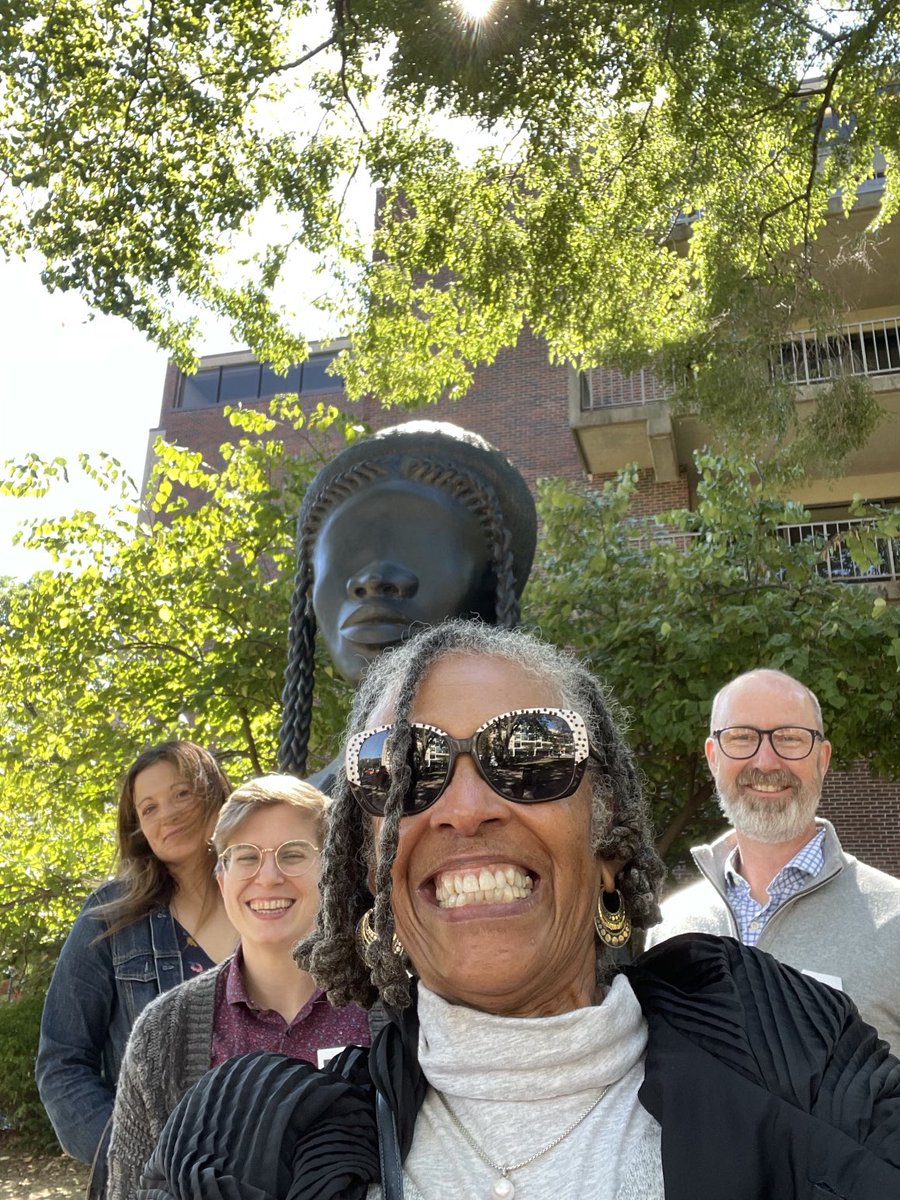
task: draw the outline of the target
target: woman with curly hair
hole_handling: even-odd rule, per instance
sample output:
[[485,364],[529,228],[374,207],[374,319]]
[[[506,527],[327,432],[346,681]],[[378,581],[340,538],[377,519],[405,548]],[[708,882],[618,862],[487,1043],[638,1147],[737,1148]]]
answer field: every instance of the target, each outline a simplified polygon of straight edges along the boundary
[[322,900],[316,929],[296,953],[335,1004],[383,999],[390,1017],[368,1051],[349,1049],[330,1071],[316,1073],[271,1055],[244,1057],[213,1071],[180,1102],[148,1163],[141,1200],[209,1200],[252,1195],[274,1200],[433,1200],[446,1195],[488,1200],[542,1200],[549,1195],[609,1200],[750,1200],[830,1196],[869,1200],[900,1194],[900,1065],[844,995],[730,939],[684,934],[617,969],[612,958],[632,931],[659,921],[657,893],[664,870],[653,848],[637,773],[604,686],[565,654],[517,632],[452,621],[425,633],[379,660],[366,675],[353,706],[342,779],[323,856]]

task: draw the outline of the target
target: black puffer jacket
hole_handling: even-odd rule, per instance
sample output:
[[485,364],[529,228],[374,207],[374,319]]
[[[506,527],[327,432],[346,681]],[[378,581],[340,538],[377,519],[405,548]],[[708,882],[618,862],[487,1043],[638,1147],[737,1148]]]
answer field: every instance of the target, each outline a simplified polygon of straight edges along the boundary
[[[659,945],[625,969],[648,1021],[649,1037],[641,1102],[662,1126],[662,1160],[667,1200],[884,1200],[900,1197],[900,1064],[859,1016],[848,997],[730,939],[688,934]],[[273,1055],[251,1055],[230,1061],[206,1075],[174,1110],[147,1168],[140,1200],[364,1200],[368,1185],[382,1179],[379,1150],[390,1152],[395,1129],[399,1161],[407,1155],[427,1084],[416,1060],[417,1022],[414,1007],[394,1016],[369,1051],[348,1050],[325,1072]],[[379,1107],[383,1138],[380,1148],[375,1110]]]

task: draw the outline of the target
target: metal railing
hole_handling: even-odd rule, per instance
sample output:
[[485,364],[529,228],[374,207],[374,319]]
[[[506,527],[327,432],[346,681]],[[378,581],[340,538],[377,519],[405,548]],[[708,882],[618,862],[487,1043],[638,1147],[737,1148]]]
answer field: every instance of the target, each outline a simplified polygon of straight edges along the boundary
[[814,330],[798,331],[774,353],[772,366],[776,377],[799,386],[826,382],[841,374],[873,376],[900,372],[900,316],[875,320],[863,321],[845,325],[834,335],[819,338]]
[[627,375],[610,368],[601,367],[582,372],[580,384],[581,388],[581,412],[621,406],[648,404],[669,399],[675,392],[674,385],[662,383],[652,371],[645,369]]
[[[827,382],[840,374],[875,376],[900,373],[900,316],[849,323],[831,336],[821,337],[812,329],[798,331],[772,353],[772,371],[776,378],[800,386]],[[647,368],[628,375],[610,368],[600,367],[582,372],[580,382],[580,411],[590,411],[622,406],[643,405],[668,400],[676,391],[674,383],[665,384]]]
[[651,546],[657,544],[671,546],[682,552],[686,552],[690,546],[700,535],[694,531],[680,531],[661,525],[645,527],[642,532],[629,538],[629,542],[642,552],[649,550]]
[[[826,546],[817,569],[820,575],[834,582],[855,583],[900,582],[900,539],[881,536],[875,537],[875,553],[879,562],[866,568],[859,567],[851,556],[845,536],[860,528],[866,528],[870,523],[864,518],[845,518],[778,526],[778,531],[790,545],[798,545],[807,540],[816,539]],[[648,550],[653,543],[667,544],[685,553],[699,533],[680,531],[659,524],[656,528],[645,526],[640,533],[629,539],[633,545],[643,551]]]
[[818,568],[820,574],[836,582],[853,582],[900,581],[900,538],[879,536],[874,540],[878,563],[862,569],[853,561],[844,535],[852,533],[855,529],[864,528],[870,523],[864,518],[841,519],[780,526],[779,530],[792,546],[814,537],[828,543]]

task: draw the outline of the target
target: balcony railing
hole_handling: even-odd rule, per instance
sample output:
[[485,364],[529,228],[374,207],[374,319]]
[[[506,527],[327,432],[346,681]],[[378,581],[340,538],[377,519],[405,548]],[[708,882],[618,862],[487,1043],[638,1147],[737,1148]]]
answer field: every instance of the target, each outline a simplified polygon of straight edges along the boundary
[[813,330],[799,331],[780,347],[773,357],[773,371],[781,380],[801,386],[826,382],[841,374],[876,376],[900,372],[900,316],[848,324],[831,336],[819,338]]
[[646,369],[627,375],[610,368],[601,367],[582,372],[580,404],[582,412],[616,407],[648,404],[669,399],[675,393],[675,386],[662,383],[652,371]]
[[878,562],[866,568],[860,568],[853,560],[847,545],[846,536],[858,529],[867,527],[868,523],[865,518],[849,518],[845,519],[779,526],[780,531],[792,546],[812,538],[820,539],[828,544],[818,568],[820,574],[836,582],[863,582],[900,581],[900,539],[880,536],[875,539],[875,550]]
[[[866,528],[870,523],[864,518],[840,519],[778,526],[779,532],[792,546],[814,538],[827,546],[818,567],[819,574],[836,583],[861,583],[900,582],[900,538],[875,537],[875,551],[878,563],[862,569],[852,559],[846,539],[854,530]],[[679,531],[661,525],[651,530],[647,530],[629,540],[638,548],[645,551],[654,543],[668,544],[685,553],[699,533]]]
[[[875,376],[900,373],[900,316],[847,324],[833,335],[820,338],[814,330],[800,330],[773,352],[772,371],[776,378],[798,386],[828,382],[840,374]],[[645,368],[628,376],[614,369],[600,367],[582,373],[580,383],[580,407],[582,412],[625,406],[643,405],[668,400],[675,393],[675,385],[661,382],[653,372]]]

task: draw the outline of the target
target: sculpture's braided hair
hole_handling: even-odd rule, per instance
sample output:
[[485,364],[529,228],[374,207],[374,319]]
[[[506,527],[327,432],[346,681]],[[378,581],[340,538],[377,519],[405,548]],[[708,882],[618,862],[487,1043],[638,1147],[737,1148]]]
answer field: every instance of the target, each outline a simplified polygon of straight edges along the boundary
[[[295,575],[289,627],[288,657],[282,698],[283,712],[278,754],[280,770],[303,775],[306,771],[313,702],[316,622],[312,604],[313,556],[316,539],[327,513],[358,490],[391,474],[381,462],[365,462],[352,466],[332,480],[302,510],[298,525]],[[511,534],[505,522],[501,505],[493,487],[459,464],[428,457],[406,457],[398,464],[405,477],[445,491],[478,517],[490,555],[495,585],[494,622],[502,628],[514,628],[520,620]]]
[[[558,703],[581,713],[602,762],[590,761],[588,770],[592,785],[592,849],[596,855],[625,863],[616,879],[634,928],[647,928],[660,920],[658,894],[665,869],[654,848],[637,770],[621,731],[617,706],[601,683],[565,653],[522,633],[459,620],[445,622],[376,660],[358,689],[348,725],[348,738],[372,725],[372,713],[393,711],[394,736],[391,740],[391,785],[379,840],[372,922],[376,938],[364,957],[356,932],[357,923],[372,902],[366,885],[375,858],[371,819],[353,799],[341,770],[323,855],[320,909],[315,930],[296,948],[297,963],[311,972],[335,1006],[354,1001],[368,1007],[378,998],[399,1008],[409,1003],[408,963],[394,951],[391,874],[397,850],[402,798],[409,779],[410,710],[423,678],[438,660],[451,652],[496,657],[512,662],[558,692]],[[598,979],[609,969],[608,951],[598,945]]]

